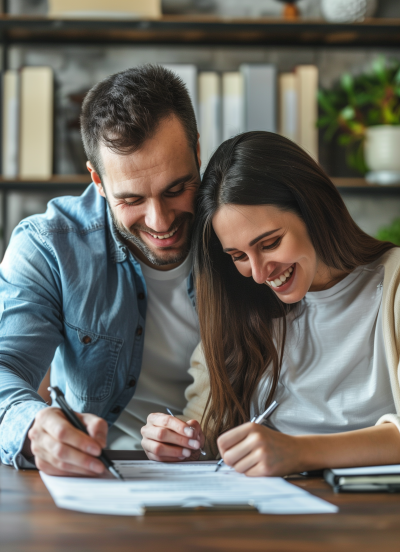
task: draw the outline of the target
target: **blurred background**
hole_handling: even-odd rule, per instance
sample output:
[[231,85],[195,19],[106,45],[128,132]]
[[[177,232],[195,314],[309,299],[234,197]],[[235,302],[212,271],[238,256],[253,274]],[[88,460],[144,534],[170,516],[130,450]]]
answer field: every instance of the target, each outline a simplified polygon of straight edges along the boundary
[[79,134],[79,112],[85,93],[96,83],[108,75],[142,63],[161,63],[176,71],[187,84],[194,103],[200,129],[203,164],[222,141],[238,132],[258,129],[282,133],[297,142],[319,161],[338,187],[354,219],[368,233],[400,242],[400,160],[400,0],[304,0],[283,2],[274,0],[4,0],[1,5],[0,36],[2,66],[1,201],[0,222],[3,251],[15,226],[22,218],[45,210],[47,201],[59,195],[79,195],[90,181],[85,166],[86,161]]

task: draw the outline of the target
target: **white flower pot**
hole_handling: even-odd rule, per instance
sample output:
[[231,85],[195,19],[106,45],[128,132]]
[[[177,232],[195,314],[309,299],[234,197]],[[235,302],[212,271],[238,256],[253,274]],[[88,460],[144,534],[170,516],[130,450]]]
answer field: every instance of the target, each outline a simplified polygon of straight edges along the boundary
[[370,171],[366,176],[367,182],[379,184],[394,184],[400,182],[400,126],[392,125],[379,125],[367,128],[364,147],[365,161]]

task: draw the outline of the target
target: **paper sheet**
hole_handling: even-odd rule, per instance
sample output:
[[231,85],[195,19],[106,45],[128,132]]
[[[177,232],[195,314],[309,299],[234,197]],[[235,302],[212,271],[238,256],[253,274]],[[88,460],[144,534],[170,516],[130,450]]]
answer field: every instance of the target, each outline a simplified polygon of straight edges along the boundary
[[127,481],[122,482],[114,479],[102,479],[59,477],[51,476],[41,473],[42,479],[58,507],[89,513],[124,515],[141,515],[143,506],[167,505],[192,506],[218,504],[254,504],[262,514],[299,514],[334,513],[338,511],[337,507],[289,483],[281,478],[249,478],[228,468],[224,468],[215,473],[215,462],[197,462],[173,464],[160,463],[149,461],[116,461],[115,465]]

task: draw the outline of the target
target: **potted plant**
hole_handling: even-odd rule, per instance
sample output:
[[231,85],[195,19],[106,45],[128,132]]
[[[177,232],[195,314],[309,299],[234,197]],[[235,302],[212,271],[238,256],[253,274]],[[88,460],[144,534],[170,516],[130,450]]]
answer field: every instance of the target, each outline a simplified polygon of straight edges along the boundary
[[386,61],[382,56],[374,61],[370,70],[355,76],[346,73],[332,89],[320,89],[318,99],[322,114],[317,123],[320,128],[326,128],[325,139],[329,141],[336,138],[339,144],[347,147],[347,163],[353,168],[366,175],[366,179],[372,183],[387,184],[400,182],[400,61]]

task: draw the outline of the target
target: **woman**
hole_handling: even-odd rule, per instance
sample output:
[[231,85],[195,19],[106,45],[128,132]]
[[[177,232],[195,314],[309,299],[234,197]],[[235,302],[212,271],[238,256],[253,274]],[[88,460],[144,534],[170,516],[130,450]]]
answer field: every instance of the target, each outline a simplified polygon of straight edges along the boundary
[[[198,310],[204,356],[210,378],[210,396],[204,426],[210,428],[206,439],[211,443],[218,438],[218,448],[226,463],[248,476],[275,475],[331,467],[400,463],[400,391],[399,376],[400,330],[400,250],[390,243],[378,241],[364,233],[352,220],[337,190],[323,171],[303,150],[285,138],[267,132],[250,132],[227,141],[216,151],[206,170],[200,191],[194,239]],[[246,423],[254,414],[263,412],[274,398],[280,405],[268,421],[269,427]]]

